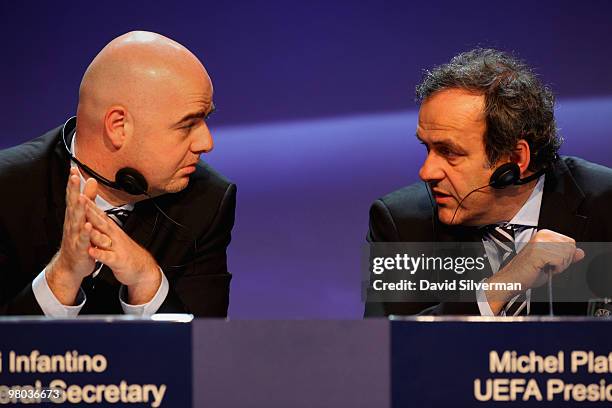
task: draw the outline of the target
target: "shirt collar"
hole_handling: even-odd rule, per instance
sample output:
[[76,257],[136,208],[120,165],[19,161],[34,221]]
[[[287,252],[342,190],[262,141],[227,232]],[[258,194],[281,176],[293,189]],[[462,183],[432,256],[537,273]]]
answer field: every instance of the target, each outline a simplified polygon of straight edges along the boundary
[[531,194],[525,203],[511,220],[510,220],[508,224],[537,227],[538,223],[543,194],[545,175],[543,175],[538,178],[536,185]]
[[[99,195],[96,195],[95,202],[96,206],[102,210],[102,211],[106,211],[110,209],[122,208],[130,212],[134,207],[134,203],[128,203],[124,205],[118,207],[114,206],[105,200]],[[77,165],[71,160],[71,167],[76,167],[79,173],[80,181],[80,190],[82,194],[85,186],[86,181]],[[75,133],[70,144],[70,153],[76,158],[76,147],[75,143],[77,135],[75,131]]]

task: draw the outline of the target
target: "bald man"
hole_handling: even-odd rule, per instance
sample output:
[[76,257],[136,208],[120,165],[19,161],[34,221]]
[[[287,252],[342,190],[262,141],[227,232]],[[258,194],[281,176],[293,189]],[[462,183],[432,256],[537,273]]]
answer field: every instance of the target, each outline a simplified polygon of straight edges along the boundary
[[187,48],[170,39],[151,32],[131,32],[114,39],[93,60],[82,78],[76,118],[38,138],[0,153],[0,186],[10,200],[2,200],[0,214],[0,314],[24,315],[35,314],[57,317],[72,317],[82,314],[126,314],[146,316],[156,313],[190,312],[196,316],[224,317],[228,314],[230,274],[227,269],[226,251],[234,221],[236,187],[198,158],[213,149],[213,141],[205,120],[214,109],[212,83],[203,65]]

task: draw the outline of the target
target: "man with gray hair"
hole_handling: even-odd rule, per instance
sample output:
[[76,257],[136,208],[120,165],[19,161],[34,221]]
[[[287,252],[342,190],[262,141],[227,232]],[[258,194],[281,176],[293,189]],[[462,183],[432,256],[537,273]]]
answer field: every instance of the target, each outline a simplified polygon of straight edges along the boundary
[[[475,49],[455,56],[450,62],[426,72],[422,83],[417,86],[417,98],[420,104],[416,136],[428,153],[418,174],[423,182],[400,189],[374,202],[370,211],[369,242],[463,242],[482,241],[493,273],[485,279],[484,283],[519,283],[521,290],[477,290],[472,302],[444,302],[437,304],[410,302],[367,302],[365,316],[400,314],[440,314],[505,315],[543,314],[548,312],[548,303],[531,302],[529,293],[585,257],[584,251],[576,246],[576,241],[612,241],[612,218],[608,215],[612,197],[612,170],[574,157],[557,157],[561,141],[555,124],[553,94],[538,79],[527,65],[506,53],[491,49]],[[586,314],[586,303],[559,303],[555,305],[555,314]],[[552,247],[538,243],[558,243]]]
[[200,316],[225,317],[228,309],[230,275],[227,269],[226,251],[234,221],[236,187],[198,158],[213,149],[213,140],[205,120],[214,111],[212,83],[202,63],[184,46],[159,34],[139,31],[131,32],[114,39],[100,51],[85,72],[80,87],[77,114],[63,125],[25,144],[0,152],[0,186],[12,200],[2,200],[0,215],[0,314],[42,314],[55,317],[71,317],[81,314],[101,314],[120,313],[143,316],[161,312],[185,312]]

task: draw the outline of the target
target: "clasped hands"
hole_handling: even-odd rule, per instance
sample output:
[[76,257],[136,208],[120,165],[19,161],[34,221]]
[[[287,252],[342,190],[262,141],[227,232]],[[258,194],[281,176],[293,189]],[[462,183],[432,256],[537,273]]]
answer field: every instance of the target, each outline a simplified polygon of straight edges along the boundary
[[77,168],[72,167],[70,173],[66,190],[66,207],[61,247],[47,269],[47,281],[56,298],[64,305],[74,305],[82,280],[93,272],[97,260],[108,266],[118,281],[128,288],[128,304],[143,304],[151,300],[161,284],[161,272],[154,258],[143,248],[135,242],[103,211],[96,206],[95,201],[98,186],[96,180],[89,178],[82,193],[80,191],[80,179]]

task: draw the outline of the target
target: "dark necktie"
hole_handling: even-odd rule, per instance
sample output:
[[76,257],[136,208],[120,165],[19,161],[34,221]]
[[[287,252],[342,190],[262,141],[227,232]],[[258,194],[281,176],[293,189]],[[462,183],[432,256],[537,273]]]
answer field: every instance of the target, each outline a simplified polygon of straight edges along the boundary
[[[485,236],[494,244],[500,259],[500,265],[498,271],[507,265],[516,254],[515,243],[515,226],[508,224],[504,225],[492,225],[485,228]],[[502,316],[516,316],[524,314],[529,314],[529,306],[525,292],[521,292],[510,300],[504,307],[501,313]]]
[[122,207],[114,207],[105,211],[105,213],[116,223],[122,228],[125,224],[132,210],[128,210]]
[[[104,211],[116,224],[122,228],[125,224],[131,212],[131,210],[126,209],[122,207],[113,207]],[[96,261],[91,277],[95,277],[100,271],[103,265],[100,261]]]

